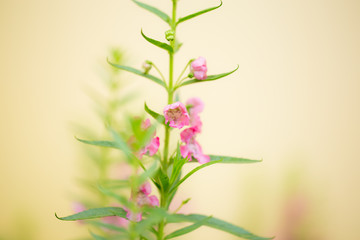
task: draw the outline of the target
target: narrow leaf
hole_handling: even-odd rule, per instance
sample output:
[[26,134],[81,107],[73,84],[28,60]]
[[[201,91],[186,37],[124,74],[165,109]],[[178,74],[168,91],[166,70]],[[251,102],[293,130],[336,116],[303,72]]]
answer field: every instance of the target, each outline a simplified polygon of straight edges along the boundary
[[116,68],[121,69],[126,71],[131,72],[138,75],[146,78],[149,79],[154,82],[166,88],[166,84],[160,79],[154,76],[149,74],[145,74],[144,72],[134,68],[117,64],[113,63],[108,60],[107,60],[109,64]]
[[155,174],[157,171],[159,167],[158,163],[157,162],[156,160],[151,167],[147,169],[138,177],[138,180],[137,184],[140,185],[144,183],[144,182],[148,180],[146,179],[151,179],[153,182],[152,178]]
[[159,177],[163,191],[166,192],[167,192],[167,191],[169,187],[169,178],[160,168],[159,173]]
[[165,117],[162,115],[153,111],[148,107],[146,103],[145,102],[144,107],[145,111],[160,123],[165,125]]
[[[260,237],[242,228],[232,224],[216,218],[211,218],[203,222],[203,225],[223,231],[245,239],[252,240],[269,240],[274,238],[270,238]],[[170,223],[187,222],[191,222],[196,223],[206,218],[206,216],[197,214],[184,215],[182,214],[173,214],[167,217],[167,222]]]
[[173,53],[173,48],[169,45],[167,44],[156,40],[148,37],[144,34],[142,30],[141,29],[141,34],[145,39],[146,40],[150,43],[156,46],[166,50],[172,53]]
[[99,208],[89,209],[72,215],[65,217],[58,217],[56,213],[55,214],[56,218],[60,220],[68,221],[83,220],[111,216],[116,216],[121,217],[126,219],[126,214],[125,210],[119,207],[106,207],[104,208]]
[[195,83],[199,83],[203,82],[212,81],[222,78],[231,74],[237,70],[238,70],[239,66],[238,64],[237,68],[229,72],[224,73],[215,75],[211,75],[207,76],[207,78],[203,80],[192,79],[187,81],[183,82],[179,87]]
[[188,178],[193,174],[203,168],[220,162],[223,160],[218,160],[216,161],[211,161],[207,163],[201,165],[197,167],[191,171],[186,175],[173,187],[172,188],[170,191],[170,193],[176,189],[177,188]]
[[142,215],[146,217],[146,218],[136,224],[135,229],[136,233],[141,234],[142,234],[147,230],[151,230],[151,227],[161,222],[164,218],[168,216],[167,212],[163,209],[161,208],[155,207],[153,208],[147,208],[143,211],[146,213]]
[[117,145],[118,144],[112,141],[94,141],[86,140],[75,137],[77,140],[83,143],[96,146],[107,147],[118,149],[122,149]]
[[167,14],[156,8],[147,4],[134,0],[132,1],[137,4],[139,6],[151,12],[156,15],[162,19],[170,25],[171,23],[171,19]]
[[128,199],[123,196],[117,194],[112,191],[101,186],[98,186],[99,191],[105,195],[115,199],[124,206],[128,208],[131,208],[132,206],[132,202],[128,201]]
[[222,4],[223,4],[221,0],[219,1],[221,2],[219,6],[209,8],[195,13],[189,15],[181,18],[178,20],[176,24],[178,24],[185,21],[198,16],[211,11],[216,9],[222,6]]
[[255,160],[243,158],[231,157],[227,156],[223,156],[209,155],[211,161],[216,161],[221,160],[221,163],[233,163],[238,164],[249,163],[253,163],[262,162],[262,160]]
[[205,217],[201,220],[189,226],[182,228],[171,233],[165,237],[165,239],[169,239],[174,238],[179,236],[184,235],[193,231],[204,225],[212,216],[208,216],[210,217]]
[[114,141],[119,148],[120,149],[131,159],[133,158],[133,155],[131,150],[127,144],[120,135],[120,134],[115,131],[114,129],[110,128],[110,132],[114,140]]

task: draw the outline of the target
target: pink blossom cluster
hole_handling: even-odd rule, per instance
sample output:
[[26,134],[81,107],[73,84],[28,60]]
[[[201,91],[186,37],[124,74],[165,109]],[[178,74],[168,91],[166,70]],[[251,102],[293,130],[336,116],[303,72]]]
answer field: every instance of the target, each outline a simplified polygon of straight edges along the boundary
[[189,108],[190,116],[190,127],[182,131],[180,135],[181,136],[181,140],[185,145],[180,146],[181,155],[185,158],[187,157],[191,162],[193,157],[198,160],[201,165],[210,161],[210,157],[204,154],[200,145],[195,139],[196,135],[201,132],[202,127],[202,123],[198,114],[203,111],[204,105],[202,101],[198,98],[190,98],[186,103]]
[[[138,156],[140,160],[145,154],[149,153],[150,156],[153,156],[158,151],[160,144],[160,142],[159,137],[155,137],[156,133],[155,131],[153,137],[151,140],[148,144],[137,153],[137,157]],[[141,125],[142,130],[145,130],[151,127],[151,123],[149,119],[146,119]]]
[[201,132],[202,127],[202,123],[200,119],[199,113],[203,111],[204,105],[202,101],[198,98],[191,98],[186,103],[189,108],[189,114],[186,108],[181,102],[177,102],[169,105],[164,108],[165,123],[169,122],[169,126],[180,129],[186,126],[190,125],[190,127],[184,130],[180,134],[181,140],[185,145],[180,146],[181,154],[184,158],[188,158],[190,162],[193,156],[198,162],[202,164],[210,161],[210,157],[202,153],[202,149],[200,145],[195,139],[196,135]]
[[[151,193],[151,187],[150,183],[146,182],[140,188],[136,196],[136,203],[138,207],[149,206],[159,206],[159,202],[158,198],[154,195],[150,195]],[[124,207],[124,210],[127,212],[126,217],[131,221],[133,221],[138,222],[142,220],[142,212],[136,213],[131,212],[128,208]]]

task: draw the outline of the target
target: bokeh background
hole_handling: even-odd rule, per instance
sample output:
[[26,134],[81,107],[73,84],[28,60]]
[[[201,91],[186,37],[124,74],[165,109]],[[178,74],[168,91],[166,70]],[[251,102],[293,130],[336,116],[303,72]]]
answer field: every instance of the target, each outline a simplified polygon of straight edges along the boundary
[[[206,57],[210,74],[229,71],[239,64],[239,70],[231,76],[216,82],[188,86],[180,93],[183,99],[195,96],[202,98],[206,105],[202,118],[204,123],[203,132],[199,139],[206,153],[239,156],[265,160],[260,164],[212,166],[193,176],[179,193],[183,198],[192,197],[189,207],[192,211],[222,218],[263,236],[275,236],[279,240],[302,239],[326,240],[360,239],[359,227],[360,135],[360,2],[356,0],[225,0],[222,8],[179,26],[178,37],[184,44],[176,59],[176,72],[180,71],[189,58]],[[167,54],[149,44],[139,35],[141,27],[147,35],[162,40],[167,26],[159,19],[127,0],[62,0],[0,0],[0,191],[0,240],[70,240],[87,234],[87,230],[75,223],[58,221],[54,216],[54,211],[64,216],[71,213],[72,194],[80,190],[75,180],[82,170],[79,166],[80,144],[72,137],[76,134],[70,126],[72,122],[83,123],[88,126],[98,127],[91,100],[84,89],[99,86],[100,78],[97,69],[99,62],[105,63],[109,47],[120,46],[125,50],[127,65],[138,66],[147,58],[166,70]],[[135,112],[141,113],[144,100],[160,112],[166,102],[165,91],[148,81],[129,74],[124,74],[130,85],[142,94],[130,107]],[[218,0],[179,0],[179,17],[218,4]],[[203,227],[182,239],[236,239],[231,235]],[[170,9],[170,0],[144,1],[165,10]]]

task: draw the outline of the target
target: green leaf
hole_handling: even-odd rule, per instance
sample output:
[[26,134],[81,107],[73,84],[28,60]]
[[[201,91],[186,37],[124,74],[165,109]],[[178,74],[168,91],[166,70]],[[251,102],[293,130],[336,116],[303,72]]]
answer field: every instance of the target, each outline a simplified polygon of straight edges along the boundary
[[176,155],[174,159],[172,171],[170,179],[170,184],[172,185],[180,176],[181,170],[183,166],[188,160],[184,158],[182,158],[180,150],[180,145],[178,144],[176,152]]
[[171,46],[167,44],[153,39],[148,37],[144,34],[142,30],[141,29],[141,34],[145,39],[146,40],[150,43],[156,46],[166,50],[170,52],[171,53],[173,53],[174,52],[172,47]]
[[[204,221],[202,225],[217,229],[234,235],[245,239],[252,240],[269,240],[274,238],[270,238],[260,237],[240,227],[236,226],[232,224],[216,218],[211,218],[206,221]],[[207,216],[196,214],[185,215],[181,214],[173,214],[167,217],[167,221],[168,223],[189,222],[197,223],[201,221],[205,218],[207,217]]]
[[77,140],[83,143],[96,146],[107,147],[118,149],[121,149],[120,146],[116,145],[118,144],[112,141],[96,141],[86,140],[75,137]]
[[169,187],[169,178],[160,168],[159,173],[159,179],[161,183],[162,188],[164,192],[168,192],[167,191]]
[[139,6],[153,13],[162,19],[170,25],[171,23],[171,18],[165,13],[158,9],[154,7],[138,1],[134,0],[132,1],[137,4]]
[[129,159],[133,159],[134,157],[131,150],[127,144],[122,138],[114,129],[110,128],[110,132],[116,144],[119,148],[120,149],[127,155]]
[[138,178],[137,186],[138,185],[139,186],[144,183],[147,179],[151,179],[154,182],[152,178],[156,173],[159,167],[157,161],[155,161],[152,166],[144,171]]
[[171,233],[165,237],[165,239],[169,239],[174,238],[179,236],[184,235],[193,231],[204,225],[212,216],[208,216],[210,217],[205,217],[201,220],[189,226],[182,228]]
[[116,68],[121,69],[126,71],[131,72],[138,75],[146,78],[166,88],[166,84],[160,79],[154,76],[149,74],[145,74],[144,72],[134,68],[117,64],[113,63],[108,60],[107,60],[109,64]]
[[207,76],[207,78],[203,80],[198,80],[193,78],[193,79],[184,82],[178,87],[180,87],[191,84],[204,82],[217,80],[218,79],[222,78],[231,74],[237,70],[238,70],[239,66],[238,64],[237,68],[229,72],[215,75],[211,75]]
[[130,184],[128,180],[112,179],[105,179],[100,181],[100,185],[103,186],[108,189],[117,189],[126,188],[130,187]]
[[207,163],[201,165],[197,167],[191,171],[180,180],[176,185],[171,188],[170,193],[176,189],[188,178],[193,174],[203,168],[220,162],[223,160],[218,160],[216,161],[211,161]]
[[146,230],[150,230],[151,232],[151,227],[161,222],[165,218],[169,215],[168,214],[164,209],[156,207],[151,207],[153,208],[146,208],[145,207],[143,216],[146,218],[136,224],[135,229],[136,233],[140,234],[142,235]]
[[58,217],[56,213],[55,214],[56,218],[60,220],[69,221],[82,220],[112,216],[116,216],[121,217],[126,219],[126,213],[124,209],[119,207],[106,207],[104,208],[99,208],[89,209],[72,215],[65,217]]
[[117,194],[112,191],[101,186],[98,186],[99,191],[105,195],[115,199],[120,203],[126,207],[129,208],[133,208],[132,203],[131,201],[127,201],[129,200],[123,196]]
[[255,160],[243,158],[233,157],[225,156],[209,155],[210,159],[210,161],[216,161],[221,160],[221,163],[233,163],[237,164],[252,163],[262,162],[262,160]]
[[189,15],[181,18],[178,20],[176,24],[178,24],[185,21],[198,16],[203,14],[209,12],[218,8],[223,4],[221,0],[219,1],[221,2],[219,6],[209,8],[195,13]]
[[150,115],[156,120],[160,123],[165,125],[165,117],[162,115],[153,111],[148,107],[146,103],[145,102],[144,107],[145,111]]

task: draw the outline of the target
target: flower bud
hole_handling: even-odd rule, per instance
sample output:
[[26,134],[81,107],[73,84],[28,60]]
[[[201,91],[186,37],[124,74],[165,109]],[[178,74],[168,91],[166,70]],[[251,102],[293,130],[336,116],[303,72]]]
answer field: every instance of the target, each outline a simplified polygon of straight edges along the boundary
[[205,58],[201,57],[200,57],[192,61],[190,66],[191,72],[197,80],[203,80],[207,78],[207,67]]
[[173,30],[168,30],[165,32],[165,36],[166,40],[171,41],[173,41],[175,37],[174,36],[175,34]]
[[143,71],[144,69],[144,74],[146,74],[151,70],[152,66],[152,62],[151,62],[147,60],[142,64]]

